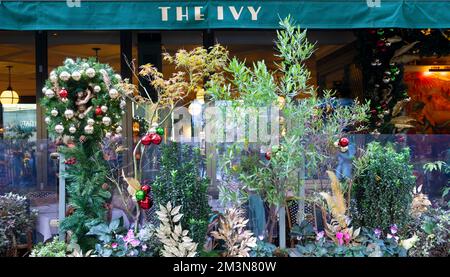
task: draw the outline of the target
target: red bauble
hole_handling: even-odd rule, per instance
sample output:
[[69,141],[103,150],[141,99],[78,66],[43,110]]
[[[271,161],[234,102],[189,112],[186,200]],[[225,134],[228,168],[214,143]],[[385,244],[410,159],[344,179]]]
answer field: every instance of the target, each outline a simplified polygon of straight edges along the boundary
[[64,88],[59,91],[59,96],[62,98],[66,98],[68,97],[68,93],[66,89],[65,90]]
[[270,160],[271,158],[271,152],[266,152],[265,155],[266,160]]
[[376,115],[377,114],[377,110],[376,109],[372,109],[371,111],[372,115]]
[[143,209],[150,209],[150,208],[152,205],[153,204],[151,199],[149,198],[151,197],[146,196],[144,200],[140,201],[139,202],[139,206]]
[[155,133],[151,133],[153,134],[150,134],[151,142],[157,145],[159,145],[162,141],[162,137],[159,135]]
[[383,40],[379,40],[377,43],[377,47],[381,48],[381,47],[385,46],[385,42]]
[[143,185],[141,188],[142,191],[144,191],[145,195],[148,195],[150,192],[151,191],[151,187],[148,185]]
[[144,145],[148,145],[152,143],[152,138],[150,134],[146,134],[141,140],[141,143]]
[[103,112],[102,111],[100,107],[97,107],[95,110],[95,114],[98,116],[102,115]]
[[339,141],[339,146],[344,147],[348,146],[349,145],[349,141],[348,138],[343,137],[343,139],[342,137]]

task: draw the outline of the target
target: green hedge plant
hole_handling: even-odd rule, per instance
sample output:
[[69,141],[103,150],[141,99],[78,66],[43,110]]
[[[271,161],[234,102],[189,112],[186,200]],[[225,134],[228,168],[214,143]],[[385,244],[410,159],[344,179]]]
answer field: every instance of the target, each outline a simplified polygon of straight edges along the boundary
[[402,231],[410,219],[410,208],[413,196],[412,192],[415,185],[415,177],[413,174],[413,166],[409,163],[410,157],[410,153],[408,148],[404,148],[400,151],[396,151],[393,145],[389,144],[384,146],[377,142],[372,142],[367,145],[366,152],[358,159],[354,163],[356,168],[353,180],[352,195],[354,199],[352,217],[357,225],[369,228],[379,228],[386,230],[393,224],[397,224]]
[[181,225],[190,231],[190,235],[200,248],[204,245],[207,229],[210,212],[207,193],[209,182],[208,178],[204,177],[198,168],[203,162],[199,149],[188,145],[182,145],[176,142],[172,142],[161,147],[160,171],[152,187],[155,204],[160,204],[164,205],[169,201],[176,206],[182,205],[180,213],[184,214],[181,220]]

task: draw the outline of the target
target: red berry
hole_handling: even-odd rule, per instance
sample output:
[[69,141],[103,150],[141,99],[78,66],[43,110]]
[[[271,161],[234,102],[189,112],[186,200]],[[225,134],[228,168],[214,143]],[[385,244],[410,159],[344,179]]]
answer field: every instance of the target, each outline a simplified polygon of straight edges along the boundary
[[143,185],[141,188],[142,191],[144,191],[145,195],[148,195],[151,190],[151,187],[148,185]]
[[142,209],[146,209],[146,210],[150,208],[152,205],[152,199],[151,201],[150,197],[146,196],[144,200],[140,201],[139,200],[139,205]]
[[343,139],[342,137],[339,141],[339,146],[344,147],[348,146],[349,145],[349,141],[348,138],[343,137]]
[[141,143],[144,145],[150,145],[152,143],[152,139],[150,134],[146,134],[141,140]]
[[98,116],[102,115],[103,112],[102,111],[100,107],[97,107],[95,110],[95,114]]
[[157,145],[159,145],[162,141],[162,137],[159,135],[155,133],[151,133],[153,134],[150,134],[151,142]]
[[266,152],[265,155],[266,160],[270,160],[271,158],[271,152]]
[[59,96],[62,98],[66,98],[68,97],[68,93],[66,89],[62,88],[59,92]]

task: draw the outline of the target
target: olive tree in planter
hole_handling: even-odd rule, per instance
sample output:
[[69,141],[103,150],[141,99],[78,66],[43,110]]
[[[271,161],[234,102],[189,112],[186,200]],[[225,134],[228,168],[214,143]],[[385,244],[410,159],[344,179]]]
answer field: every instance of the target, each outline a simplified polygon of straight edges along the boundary
[[[334,142],[343,136],[344,127],[355,126],[354,131],[358,131],[362,128],[355,125],[365,122],[369,104],[362,105],[357,102],[351,107],[336,107],[331,92],[326,92],[321,99],[314,88],[308,84],[310,73],[305,65],[305,61],[310,58],[314,50],[314,44],[308,42],[305,31],[295,26],[289,17],[280,22],[282,29],[277,32],[276,47],[280,60],[275,71],[270,71],[264,61],[258,61],[250,67],[235,58],[231,60],[227,69],[230,75],[229,83],[211,81],[212,85],[207,92],[213,100],[224,100],[232,102],[232,110],[235,117],[245,116],[245,111],[270,107],[269,109],[279,109],[279,115],[272,124],[280,124],[279,132],[271,135],[276,136],[279,142],[274,145],[266,144],[261,147],[265,152],[266,159],[259,160],[259,164],[241,171],[236,157],[248,151],[248,141],[234,144],[221,158],[222,169],[225,173],[238,179],[242,185],[239,191],[239,196],[245,199],[248,195],[247,191],[257,192],[270,206],[269,218],[267,226],[269,241],[272,238],[277,221],[277,214],[280,218],[280,235],[285,235],[284,216],[287,195],[291,194],[300,198],[304,177],[313,174],[317,169],[327,164],[329,158],[337,151]],[[225,185],[221,189],[225,199],[237,200],[236,194]],[[280,247],[285,247],[285,241],[280,236]]]

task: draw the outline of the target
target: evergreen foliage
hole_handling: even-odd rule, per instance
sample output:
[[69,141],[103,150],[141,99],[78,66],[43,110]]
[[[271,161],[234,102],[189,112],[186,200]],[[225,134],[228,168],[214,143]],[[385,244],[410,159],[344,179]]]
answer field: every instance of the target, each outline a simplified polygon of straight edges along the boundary
[[181,225],[190,231],[191,237],[201,248],[204,244],[210,211],[208,203],[207,193],[209,181],[198,169],[202,162],[201,154],[199,149],[188,145],[181,145],[175,142],[161,146],[160,172],[152,186],[155,204],[160,205],[170,202],[175,206],[182,205],[180,213],[184,214],[181,220]]
[[352,195],[355,200],[352,217],[358,226],[363,226],[369,228],[379,228],[386,230],[393,224],[397,224],[402,231],[410,219],[410,209],[413,197],[412,192],[415,185],[415,177],[413,174],[413,168],[409,161],[410,157],[409,148],[404,148],[398,153],[391,144],[383,146],[378,142],[371,142],[367,147],[365,154],[355,161],[355,171],[352,191]]

